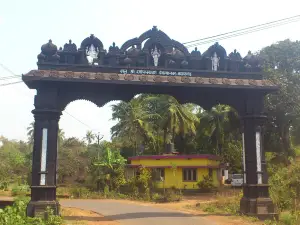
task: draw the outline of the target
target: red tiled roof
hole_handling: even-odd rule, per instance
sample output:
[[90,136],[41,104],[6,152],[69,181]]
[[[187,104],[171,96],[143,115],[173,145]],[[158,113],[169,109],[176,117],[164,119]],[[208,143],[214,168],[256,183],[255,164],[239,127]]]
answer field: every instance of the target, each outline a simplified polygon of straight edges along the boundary
[[216,160],[220,160],[220,157],[218,156],[207,154],[200,154],[198,155],[149,155],[139,156],[129,157],[128,160],[133,160],[150,159],[156,160],[163,159],[198,159],[200,158],[205,159]]
[[[190,169],[195,168],[221,168],[221,166],[203,165],[205,166],[175,166],[178,168],[192,168]],[[172,168],[172,166],[144,166],[146,168]],[[143,165],[139,164],[140,165],[135,165],[130,164],[126,165],[126,167],[133,168],[138,168],[143,167]]]

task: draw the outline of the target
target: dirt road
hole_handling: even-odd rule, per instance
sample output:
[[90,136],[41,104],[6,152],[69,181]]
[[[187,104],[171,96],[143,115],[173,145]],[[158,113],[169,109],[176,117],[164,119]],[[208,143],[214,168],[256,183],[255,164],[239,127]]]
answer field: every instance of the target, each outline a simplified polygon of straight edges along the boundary
[[204,218],[190,214],[188,214],[158,207],[154,207],[149,205],[144,205],[136,203],[130,203],[114,200],[60,200],[61,205],[65,207],[74,207],[93,211],[104,215],[107,220],[113,220],[117,221],[122,225],[217,225],[217,223],[214,223]]

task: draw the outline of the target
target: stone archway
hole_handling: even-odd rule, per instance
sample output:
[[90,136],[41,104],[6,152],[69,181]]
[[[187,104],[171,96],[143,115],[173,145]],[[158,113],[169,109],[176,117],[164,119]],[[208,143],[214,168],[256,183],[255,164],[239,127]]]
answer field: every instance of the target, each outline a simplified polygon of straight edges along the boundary
[[[178,56],[176,61],[170,60],[168,53],[160,55],[166,61],[158,64],[150,64],[151,53],[140,49],[132,56],[127,52],[131,45],[139,46],[140,42],[138,38],[127,41],[120,50],[114,43],[106,53],[101,41],[93,35],[83,41],[79,50],[71,41],[58,51],[52,41],[42,46],[42,51],[38,56],[38,70],[33,70],[23,76],[23,80],[29,88],[38,90],[34,102],[35,108],[33,112],[35,119],[34,144],[32,174],[31,200],[26,211],[29,216],[35,216],[48,205],[55,209],[55,213],[59,214],[59,204],[56,199],[56,172],[58,123],[61,113],[69,102],[79,99],[85,99],[93,102],[99,107],[112,100],[120,100],[129,101],[135,94],[146,93],[170,94],[182,103],[194,103],[208,109],[219,103],[233,106],[238,112],[242,119],[244,152],[244,174],[245,184],[243,188],[244,194],[241,200],[241,213],[266,218],[273,218],[276,214],[268,192],[267,177],[263,148],[261,139],[264,119],[263,106],[264,96],[278,88],[272,82],[263,79],[259,64],[259,59],[251,54],[242,59],[239,53],[235,51],[227,56],[225,49],[217,43],[212,46],[201,56],[200,52],[196,49],[191,53],[181,44],[171,39],[164,33],[155,28],[146,32],[141,36],[158,46],[178,48],[185,53]],[[87,60],[87,56],[95,57],[91,60]],[[132,65],[144,65],[143,67]]]

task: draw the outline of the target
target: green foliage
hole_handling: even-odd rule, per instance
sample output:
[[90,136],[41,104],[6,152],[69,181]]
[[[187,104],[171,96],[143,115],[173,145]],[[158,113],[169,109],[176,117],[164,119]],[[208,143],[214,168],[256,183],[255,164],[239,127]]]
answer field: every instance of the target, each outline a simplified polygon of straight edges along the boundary
[[198,126],[198,131],[197,135],[202,137],[201,138],[206,138],[205,142],[207,143],[203,142],[199,144],[207,144],[199,148],[206,148],[208,143],[213,150],[214,154],[221,154],[223,145],[224,145],[225,141],[229,138],[227,134],[231,134],[232,132],[236,130],[237,126],[232,122],[238,122],[237,118],[237,113],[230,106],[224,105],[218,105],[214,107],[209,111],[200,111],[198,115],[201,121],[199,128]]
[[279,210],[282,211],[288,209],[295,212],[299,210],[300,190],[300,165],[294,162],[288,167],[280,167],[275,170],[269,180],[270,186],[270,194],[274,202]]
[[264,221],[264,223],[266,225],[299,225],[300,223],[300,212],[291,213],[287,212],[284,212],[280,214],[279,221],[270,221],[272,220]]
[[124,167],[126,160],[121,156],[120,151],[116,150],[112,150],[108,147],[105,147],[103,151],[98,153],[97,158],[96,156],[93,160],[92,158],[91,164],[89,170],[92,175],[93,179],[93,180],[97,182],[97,190],[100,191],[100,187],[101,185],[106,187],[106,185],[108,189],[114,188],[119,189],[121,185],[125,183],[124,170],[123,166]]
[[204,205],[200,207],[204,210],[202,211],[213,213],[222,213],[231,214],[235,215],[238,214],[240,207],[240,200],[242,196],[242,191],[241,193],[232,197],[217,196],[217,201],[210,203],[206,204],[202,204]]
[[82,198],[85,199],[83,198],[88,198],[92,195],[90,190],[84,187],[73,187],[75,188],[70,188],[70,192],[71,198],[80,198],[78,199]]
[[212,192],[216,191],[216,188],[213,183],[213,179],[210,177],[206,175],[207,176],[203,176],[203,179],[197,183],[198,186],[200,191],[203,192]]
[[61,217],[53,215],[53,211],[49,209],[47,209],[46,214],[47,215],[44,219],[40,218],[31,218],[26,216],[26,207],[28,203],[28,200],[17,200],[12,207],[8,206],[4,210],[0,209],[0,224],[11,225],[59,225],[63,224],[63,221]]
[[143,193],[142,196],[145,200],[150,200],[150,191],[151,175],[151,171],[148,169],[143,167],[143,168],[140,169],[140,174],[137,179],[137,185],[139,189],[139,193]]
[[135,150],[135,154],[139,153],[138,152],[138,147],[142,144],[147,140],[149,141],[153,140],[153,127],[150,126],[149,121],[157,118],[159,116],[155,113],[152,113],[144,107],[144,100],[140,98],[133,98],[129,103],[123,102],[112,106],[113,113],[111,118],[114,120],[118,120],[117,124],[111,128],[112,136],[117,137],[121,140],[124,146],[129,146]]
[[233,174],[234,173],[241,173],[242,171],[242,145],[241,140],[233,140],[226,142],[223,146],[223,150],[221,154],[223,163],[229,163],[230,166],[229,173]]
[[[291,136],[290,131],[295,136],[299,137],[299,132],[300,94],[300,75],[299,71],[300,65],[300,41],[293,42],[289,40],[284,40],[262,49],[259,54],[265,61],[264,66],[267,78],[279,84],[281,89],[277,92],[270,95],[266,98],[266,106],[268,113],[268,120],[265,138],[265,146],[268,151],[275,152],[284,152],[286,157],[295,155],[291,143]],[[293,140],[300,140],[297,138]]]
[[112,179],[112,186],[115,191],[119,191],[121,186],[125,184],[126,184],[124,168],[123,166],[118,166],[120,167],[115,168],[114,173]]
[[24,196],[30,192],[30,188],[29,185],[25,184],[21,185],[18,185],[13,187],[11,191],[12,196]]
[[173,97],[165,95],[157,95],[143,94],[131,100],[130,103],[122,102],[112,107],[114,120],[118,120],[118,122],[111,130],[114,138],[116,138],[122,143],[123,147],[130,147],[135,150],[135,155],[140,153],[139,149],[142,144],[145,148],[143,153],[158,154],[164,151],[164,145],[168,143],[174,143],[176,135],[184,137],[185,135],[195,134],[196,126],[198,119],[192,111],[194,108],[190,105],[182,105]]
[[161,194],[156,193],[152,195],[152,200],[155,202],[176,202],[181,200],[182,198],[182,192],[174,187],[172,188],[167,189]]

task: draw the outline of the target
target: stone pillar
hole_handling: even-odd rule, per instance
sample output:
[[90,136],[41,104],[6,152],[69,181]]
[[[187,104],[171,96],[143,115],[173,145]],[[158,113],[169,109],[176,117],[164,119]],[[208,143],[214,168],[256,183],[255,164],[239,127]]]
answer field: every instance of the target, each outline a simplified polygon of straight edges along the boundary
[[[33,149],[32,172],[31,200],[27,207],[27,215],[32,217],[43,216],[45,210],[48,206],[53,209],[55,214],[59,214],[59,204],[56,198],[56,189],[57,151],[58,131],[59,127],[58,124],[61,113],[61,111],[48,107],[52,105],[43,103],[45,107],[39,108],[38,99],[42,100],[44,96],[36,96],[35,102],[36,108],[32,112],[34,115],[35,120],[34,127],[34,144]],[[48,102],[45,98],[43,102]]]
[[256,114],[251,114],[243,117],[243,149],[244,171],[244,177],[243,196],[240,203],[240,209],[241,213],[249,216],[253,216],[257,217],[261,219],[270,219],[277,218],[277,214],[275,212],[274,205],[269,195],[267,173],[265,165],[265,161],[264,152],[262,141],[262,128],[263,122],[266,118],[263,114],[254,115]]

